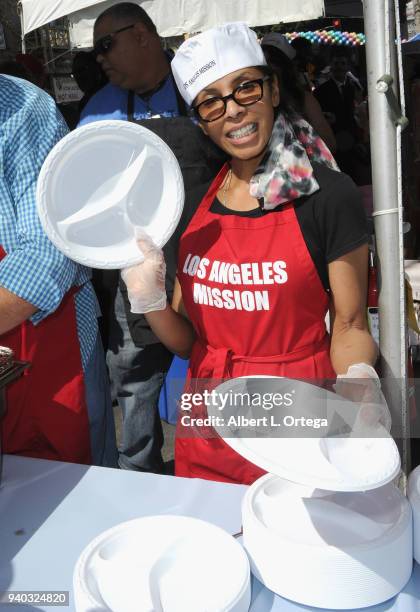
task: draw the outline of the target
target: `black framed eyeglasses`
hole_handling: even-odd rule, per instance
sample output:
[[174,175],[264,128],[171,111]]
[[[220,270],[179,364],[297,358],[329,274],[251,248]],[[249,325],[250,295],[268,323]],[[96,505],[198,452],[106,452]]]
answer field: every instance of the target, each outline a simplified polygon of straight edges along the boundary
[[194,107],[194,111],[202,121],[209,123],[220,118],[225,114],[228,100],[233,99],[239,106],[249,106],[261,100],[263,96],[263,88],[264,82],[272,78],[267,75],[261,78],[248,81],[235,88],[232,93],[225,96],[221,96],[213,97],[203,101]]
[[97,40],[93,47],[92,53],[95,58],[99,55],[104,55],[109,52],[112,47],[114,38],[117,34],[127,30],[133,28],[135,24],[130,24],[132,25],[125,26],[114,31],[104,36]]

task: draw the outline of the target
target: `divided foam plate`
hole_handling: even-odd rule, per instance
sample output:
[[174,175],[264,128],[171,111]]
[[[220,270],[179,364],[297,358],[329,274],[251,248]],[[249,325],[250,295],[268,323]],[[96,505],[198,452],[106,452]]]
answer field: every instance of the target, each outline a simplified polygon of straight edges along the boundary
[[[239,437],[242,433],[228,430],[225,425],[219,426],[215,420],[214,428],[229,446],[246,459],[270,473],[300,484],[315,488],[336,491],[364,491],[380,487],[392,481],[400,472],[400,456],[395,442],[384,428],[379,425],[373,438],[321,438],[309,437],[305,438],[289,437]],[[219,393],[243,392],[250,379],[274,379],[280,392],[293,386],[296,391],[296,398],[303,397],[307,405],[311,398],[320,405],[328,401],[331,407],[336,406],[341,410],[355,411],[354,403],[342,400],[335,394],[302,381],[270,376],[250,376],[228,380],[217,387],[215,391]],[[207,412],[211,416],[221,415],[217,405],[210,405]]]
[[111,609],[117,612],[160,612],[204,612],[208,610],[216,610],[220,612],[247,612],[250,604],[250,570],[247,555],[239,543],[221,528],[201,520],[183,516],[160,515],[145,517],[123,523],[101,534],[90,543],[81,554],[75,568],[73,580],[77,612]]
[[116,269],[142,262],[142,255],[138,249],[135,237],[135,228],[139,227],[148,234],[159,247],[163,247],[176,229],[183,209],[184,197],[183,179],[177,159],[165,142],[145,127],[125,121],[107,120],[92,123],[75,130],[63,138],[50,152],[42,166],[37,185],[37,209],[43,228],[54,245],[68,257],[86,266],[105,269]]

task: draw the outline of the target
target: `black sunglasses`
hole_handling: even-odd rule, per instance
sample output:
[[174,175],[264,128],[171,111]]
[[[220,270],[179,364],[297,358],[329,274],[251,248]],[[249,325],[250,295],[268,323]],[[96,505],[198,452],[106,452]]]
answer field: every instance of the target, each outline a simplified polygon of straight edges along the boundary
[[272,78],[268,75],[261,78],[248,81],[235,88],[232,93],[225,96],[221,96],[213,97],[203,101],[194,107],[194,111],[202,121],[209,123],[220,118],[225,114],[228,100],[233,99],[239,106],[249,106],[261,100],[263,96],[263,86],[264,82]]
[[113,39],[117,34],[127,30],[133,28],[135,24],[129,25],[116,30],[104,36],[97,40],[93,47],[92,53],[95,58],[99,55],[104,55],[109,52],[112,47],[113,43]]

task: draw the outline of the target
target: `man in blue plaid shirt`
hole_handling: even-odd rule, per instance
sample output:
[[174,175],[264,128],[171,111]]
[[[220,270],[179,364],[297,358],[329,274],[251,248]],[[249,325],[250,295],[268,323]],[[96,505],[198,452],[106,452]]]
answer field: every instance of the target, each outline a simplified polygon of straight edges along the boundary
[[0,74],[0,344],[12,348],[16,359],[27,360],[32,364],[24,376],[8,388],[8,411],[3,424],[3,447],[6,452],[35,457],[101,465],[116,466],[117,455],[114,424],[108,384],[101,343],[98,335],[96,298],[91,285],[89,270],[71,261],[55,248],[43,231],[36,210],[35,194],[38,175],[43,162],[49,151],[68,131],[52,99],[44,92],[26,81]]

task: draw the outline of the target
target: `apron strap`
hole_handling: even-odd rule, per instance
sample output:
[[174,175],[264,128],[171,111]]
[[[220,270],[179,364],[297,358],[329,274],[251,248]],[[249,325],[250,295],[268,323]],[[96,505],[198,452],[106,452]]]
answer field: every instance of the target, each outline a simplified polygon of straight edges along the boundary
[[[166,78],[170,78],[172,82],[177,102],[178,112],[180,116],[188,116],[188,110],[186,104],[179,91],[176,85],[172,73]],[[137,122],[134,118],[134,98],[135,94],[133,90],[129,90],[127,98],[127,120],[130,122]],[[165,79],[164,83],[167,81]]]
[[306,358],[323,349],[327,349],[329,345],[329,336],[325,335],[320,341],[303,347],[294,351],[287,353],[275,355],[261,356],[239,355],[235,354],[231,349],[225,348],[214,348],[209,345],[205,345],[205,349],[213,356],[213,378],[220,380],[230,377],[230,364],[238,362],[265,364],[272,363],[288,363]]
[[177,87],[172,74],[171,75],[171,76],[177,101],[179,115],[187,117],[189,114],[185,101],[181,95]]
[[134,117],[134,91],[130,90],[128,91],[127,104],[127,120],[130,122],[135,122]]
[[204,196],[194,214],[188,226],[189,231],[196,227],[200,227],[204,220],[206,214],[208,213],[215,198],[218,190],[229,169],[229,164],[226,162],[219,171],[210,186],[207,192]]

